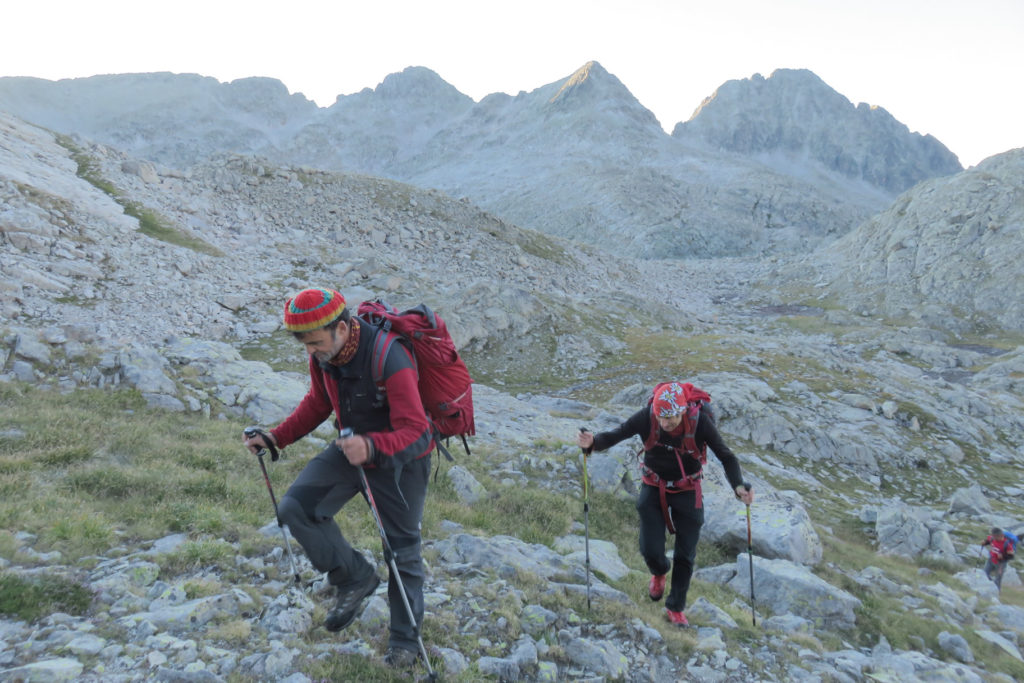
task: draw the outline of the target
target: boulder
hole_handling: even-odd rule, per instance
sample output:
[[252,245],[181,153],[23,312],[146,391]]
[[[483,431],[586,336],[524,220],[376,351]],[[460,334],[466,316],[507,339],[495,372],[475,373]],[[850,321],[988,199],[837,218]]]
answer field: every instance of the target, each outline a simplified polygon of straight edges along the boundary
[[876,523],[876,530],[879,552],[912,558],[916,558],[931,547],[931,532],[925,523],[931,519],[931,512],[899,504],[884,506],[878,512]]
[[951,497],[947,513],[951,514],[962,513],[974,517],[991,514],[993,510],[979,483],[971,486],[957,489]]
[[[806,565],[814,565],[821,561],[823,553],[822,543],[804,507],[796,502],[769,491],[755,487],[755,501],[751,508],[751,539],[756,556],[772,559],[784,559]],[[736,500],[735,496],[721,478],[709,472],[703,484],[705,515],[702,537],[714,543],[726,546],[738,552],[747,550],[746,506]],[[706,470],[716,467],[712,461]]]
[[464,467],[456,465],[448,469],[446,473],[447,478],[451,481],[457,496],[462,502],[468,505],[472,505],[487,497],[487,491],[483,485]]
[[[776,614],[791,613],[812,621],[820,628],[853,628],[856,623],[855,609],[862,603],[856,597],[814,575],[805,567],[787,560],[758,558],[754,557],[754,593],[758,608],[766,607]],[[750,562],[747,553],[741,553],[736,560],[736,573],[726,585],[739,594],[749,596],[751,588]]]

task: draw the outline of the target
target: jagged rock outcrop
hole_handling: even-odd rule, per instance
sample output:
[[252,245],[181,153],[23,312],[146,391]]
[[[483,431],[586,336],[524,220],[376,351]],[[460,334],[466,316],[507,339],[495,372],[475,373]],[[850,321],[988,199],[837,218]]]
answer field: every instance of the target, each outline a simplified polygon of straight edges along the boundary
[[855,106],[808,70],[778,69],[767,80],[758,73],[748,79],[727,81],[699,106],[690,120],[676,125],[672,135],[683,140],[697,138],[719,148],[762,159],[770,165],[799,164],[804,157],[815,161],[828,169],[892,192],[902,192],[924,179],[956,173],[963,169],[955,155],[932,136],[911,132],[883,108],[862,103]]
[[1012,330],[1024,330],[1024,240],[1024,148],[994,156],[957,175],[926,181],[899,197],[893,205],[821,252],[822,276],[828,292],[862,313],[916,320],[961,331],[993,324]]

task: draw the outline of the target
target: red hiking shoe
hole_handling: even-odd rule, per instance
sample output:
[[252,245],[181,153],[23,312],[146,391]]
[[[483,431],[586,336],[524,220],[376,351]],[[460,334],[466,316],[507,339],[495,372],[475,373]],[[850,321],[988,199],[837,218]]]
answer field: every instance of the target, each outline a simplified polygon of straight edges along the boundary
[[681,628],[684,628],[689,626],[688,620],[682,611],[673,611],[666,608],[666,617],[672,624]]
[[658,601],[663,597],[666,581],[666,575],[652,575],[649,584],[649,596],[652,601]]

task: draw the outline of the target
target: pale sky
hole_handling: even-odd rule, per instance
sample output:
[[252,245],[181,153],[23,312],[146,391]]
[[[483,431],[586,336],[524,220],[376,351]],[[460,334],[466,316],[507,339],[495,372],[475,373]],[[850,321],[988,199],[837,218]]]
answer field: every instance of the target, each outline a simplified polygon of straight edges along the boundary
[[61,79],[111,73],[165,71],[203,74],[225,82],[248,76],[273,77],[322,106],[330,106],[338,95],[376,87],[387,75],[411,66],[426,66],[476,101],[493,92],[519,93],[566,78],[588,61],[596,60],[623,83],[669,132],[722,83],[784,68],[808,68],[849,100],[882,106],[913,131],[933,135],[953,151],[966,168],[993,154],[1024,145],[1024,0],[519,0],[513,3],[484,0],[174,0],[12,0],[0,9],[0,75]]

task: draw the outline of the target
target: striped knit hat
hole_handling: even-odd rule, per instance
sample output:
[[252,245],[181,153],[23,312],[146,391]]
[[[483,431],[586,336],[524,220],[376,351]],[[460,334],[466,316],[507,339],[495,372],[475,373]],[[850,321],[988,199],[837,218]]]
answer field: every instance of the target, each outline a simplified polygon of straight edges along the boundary
[[305,289],[286,302],[284,314],[284,325],[290,332],[307,332],[322,328],[337,319],[345,309],[346,302],[344,298],[339,292],[329,289]]

